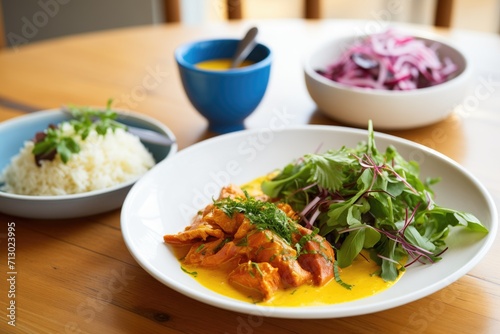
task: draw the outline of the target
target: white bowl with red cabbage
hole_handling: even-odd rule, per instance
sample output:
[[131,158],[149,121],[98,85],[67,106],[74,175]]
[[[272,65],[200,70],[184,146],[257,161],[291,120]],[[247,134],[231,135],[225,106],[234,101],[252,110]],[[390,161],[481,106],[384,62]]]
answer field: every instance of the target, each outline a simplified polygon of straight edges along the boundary
[[349,125],[365,127],[369,120],[373,121],[374,127],[380,129],[406,129],[429,125],[445,119],[465,98],[470,84],[471,74],[470,64],[463,53],[437,37],[423,37],[389,30],[382,33],[360,37],[344,37],[333,40],[316,49],[306,58],[304,66],[306,88],[320,111],[334,119]]

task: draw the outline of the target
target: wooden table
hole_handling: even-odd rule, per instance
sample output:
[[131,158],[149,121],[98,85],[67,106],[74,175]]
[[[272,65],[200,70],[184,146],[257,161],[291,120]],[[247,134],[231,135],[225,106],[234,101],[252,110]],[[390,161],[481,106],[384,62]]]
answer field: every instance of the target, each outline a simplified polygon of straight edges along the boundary
[[[448,287],[425,298],[397,308],[373,314],[339,319],[301,320],[266,318],[235,313],[206,305],[179,294],[155,280],[136,263],[125,246],[120,230],[120,210],[95,216],[61,221],[42,221],[0,215],[1,265],[3,276],[0,292],[1,313],[0,332],[17,333],[348,333],[499,333],[500,326],[500,239],[482,262],[466,275]],[[215,135],[207,131],[207,123],[190,105],[182,89],[173,56],[174,48],[181,43],[205,37],[240,37],[251,24],[257,23],[260,29],[259,39],[272,47],[275,56],[268,91],[259,109],[246,120],[249,128],[264,127],[272,115],[281,115],[285,124],[336,124],[317,111],[305,88],[301,66],[302,52],[336,34],[371,32],[382,22],[285,20],[277,21],[222,23],[201,27],[176,25],[140,27],[64,38],[0,52],[0,121],[38,110],[57,107],[63,104],[104,105],[108,98],[115,98],[115,106],[129,108],[157,118],[171,128],[178,138],[180,149]],[[500,134],[500,37],[493,35],[469,31],[437,30],[441,34],[464,48],[475,66],[475,81],[463,109],[457,108],[456,114],[435,125],[407,131],[390,131],[395,135],[419,142],[443,153],[465,166],[488,188],[498,205],[500,198],[499,150]],[[16,327],[7,326],[6,319],[8,303],[6,277],[7,237],[8,225],[13,223],[15,227],[16,249]]]

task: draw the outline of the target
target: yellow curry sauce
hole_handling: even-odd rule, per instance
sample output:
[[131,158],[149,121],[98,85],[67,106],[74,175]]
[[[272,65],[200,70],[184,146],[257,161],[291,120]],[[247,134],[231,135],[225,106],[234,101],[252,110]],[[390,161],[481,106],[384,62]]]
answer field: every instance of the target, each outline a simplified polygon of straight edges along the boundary
[[[271,300],[258,302],[259,305],[270,306],[294,307],[303,306],[314,306],[341,303],[368,297],[384,291],[393,285],[398,281],[386,282],[376,274],[381,269],[375,262],[371,260],[366,252],[362,251],[362,256],[357,256],[352,265],[346,268],[340,269],[340,279],[345,283],[351,285],[351,290],[344,287],[333,279],[325,285],[320,287],[306,284],[299,287],[276,291]],[[213,291],[225,296],[243,301],[255,303],[251,296],[246,295],[229,284],[227,278],[230,270],[216,270],[182,264],[183,269],[192,275],[200,284]],[[245,190],[252,196],[261,194],[260,186],[265,176],[244,184],[241,188]],[[177,249],[177,258],[182,259],[184,254],[188,249],[183,250]]]
[[[298,287],[285,290],[278,290],[274,293],[274,297],[267,301],[258,302],[259,305],[270,306],[283,306],[287,307],[304,306],[314,306],[341,303],[372,296],[391,287],[397,282],[386,282],[381,278],[375,274],[380,268],[372,261],[367,258],[359,257],[353,261],[352,265],[341,270],[340,277],[342,281],[353,286],[350,290],[342,286],[333,279],[328,283],[321,287],[310,285],[303,285]],[[188,272],[201,284],[207,288],[222,295],[239,300],[249,302],[254,302],[251,297],[247,296],[229,284],[227,280],[228,271],[203,268],[183,265],[183,268]]]
[[[211,59],[213,60],[208,60],[197,63],[196,66],[197,68],[206,70],[219,71],[229,70],[231,66],[231,59]],[[253,62],[248,60],[244,60],[238,67],[239,68],[251,65],[253,64]]]

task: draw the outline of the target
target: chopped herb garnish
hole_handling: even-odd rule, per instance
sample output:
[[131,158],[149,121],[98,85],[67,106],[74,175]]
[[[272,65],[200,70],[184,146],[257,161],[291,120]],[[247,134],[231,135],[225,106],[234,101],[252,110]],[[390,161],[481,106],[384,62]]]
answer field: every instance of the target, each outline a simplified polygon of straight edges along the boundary
[[195,271],[188,271],[188,270],[181,266],[181,270],[188,274],[193,276],[194,277],[195,277],[199,274]]
[[264,276],[258,264],[259,263],[251,262],[251,266],[258,272],[261,277]]
[[307,252],[304,249],[304,247],[306,243],[313,240],[316,235],[317,235],[319,230],[318,228],[314,228],[312,232],[309,234],[303,235],[295,245],[295,248],[297,252],[297,254],[303,254]]
[[343,287],[349,290],[350,290],[354,287],[353,286],[342,281],[341,277],[340,279],[340,274],[338,262],[336,261],[335,260],[333,265],[334,271],[334,277],[335,281]]
[[218,252],[221,248],[222,249],[225,244],[231,241],[231,239],[230,238],[226,238],[224,239],[215,247],[213,251],[214,251],[214,253]]
[[222,210],[227,215],[231,217],[236,213],[244,213],[251,223],[255,225],[258,230],[269,230],[275,233],[282,238],[290,245],[292,242],[292,235],[296,230],[296,228],[289,217],[280,209],[275,204],[268,202],[260,201],[252,197],[246,197],[248,198],[235,200],[230,198],[225,198],[214,201],[214,205]]
[[205,244],[201,244],[196,248],[195,252],[198,253],[202,251],[205,247]]
[[248,236],[246,235],[237,242],[236,246],[242,247],[247,246],[248,246]]

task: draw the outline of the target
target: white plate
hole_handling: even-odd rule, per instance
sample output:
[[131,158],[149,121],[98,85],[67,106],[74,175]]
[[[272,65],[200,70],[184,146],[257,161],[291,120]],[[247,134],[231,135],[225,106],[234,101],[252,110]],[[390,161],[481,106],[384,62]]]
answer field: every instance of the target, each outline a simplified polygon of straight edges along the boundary
[[[0,212],[20,217],[39,219],[63,219],[87,216],[113,210],[121,206],[129,190],[136,180],[132,180],[109,188],[77,194],[56,196],[30,196],[13,194],[0,191]],[[33,113],[11,119],[0,123],[0,174],[10,163],[12,158],[19,153],[25,141],[32,139],[36,132],[45,130],[49,124],[58,124],[71,117],[59,109],[52,109]],[[165,135],[175,141],[175,137],[171,130],[157,120],[138,113],[127,111],[119,111],[117,120],[129,126],[152,130]],[[154,144],[143,143],[153,155],[156,161],[158,162],[177,152],[177,144],[167,147]]]
[[414,143],[384,134],[376,133],[376,142],[379,150],[385,150],[386,145],[393,144],[404,157],[418,161],[422,169],[422,176],[442,176],[443,180],[435,187],[438,204],[470,212],[476,215],[491,232],[481,239],[455,232],[449,240],[449,248],[442,261],[432,265],[417,265],[410,267],[400,281],[389,289],[377,295],[352,302],[322,306],[300,307],[272,307],[260,306],[232,299],[216,293],[202,286],[193,278],[181,270],[179,263],[169,247],[163,243],[162,235],[176,233],[184,229],[198,210],[210,202],[212,197],[217,195],[221,187],[230,183],[241,184],[281,167],[304,154],[343,146],[354,147],[357,143],[367,139],[367,131],[347,128],[327,126],[305,126],[277,131],[267,129],[242,131],[213,138],[189,147],[156,166],[131,188],[122,208],[121,219],[122,232],[127,246],[136,260],[148,273],[167,286],[199,301],[222,308],[234,311],[265,316],[287,318],[329,318],[359,315],[393,308],[426,296],[450,284],[465,274],[482,259],[492,244],[497,230],[497,215],[495,205],[485,189],[474,177],[452,160],[436,152]]

